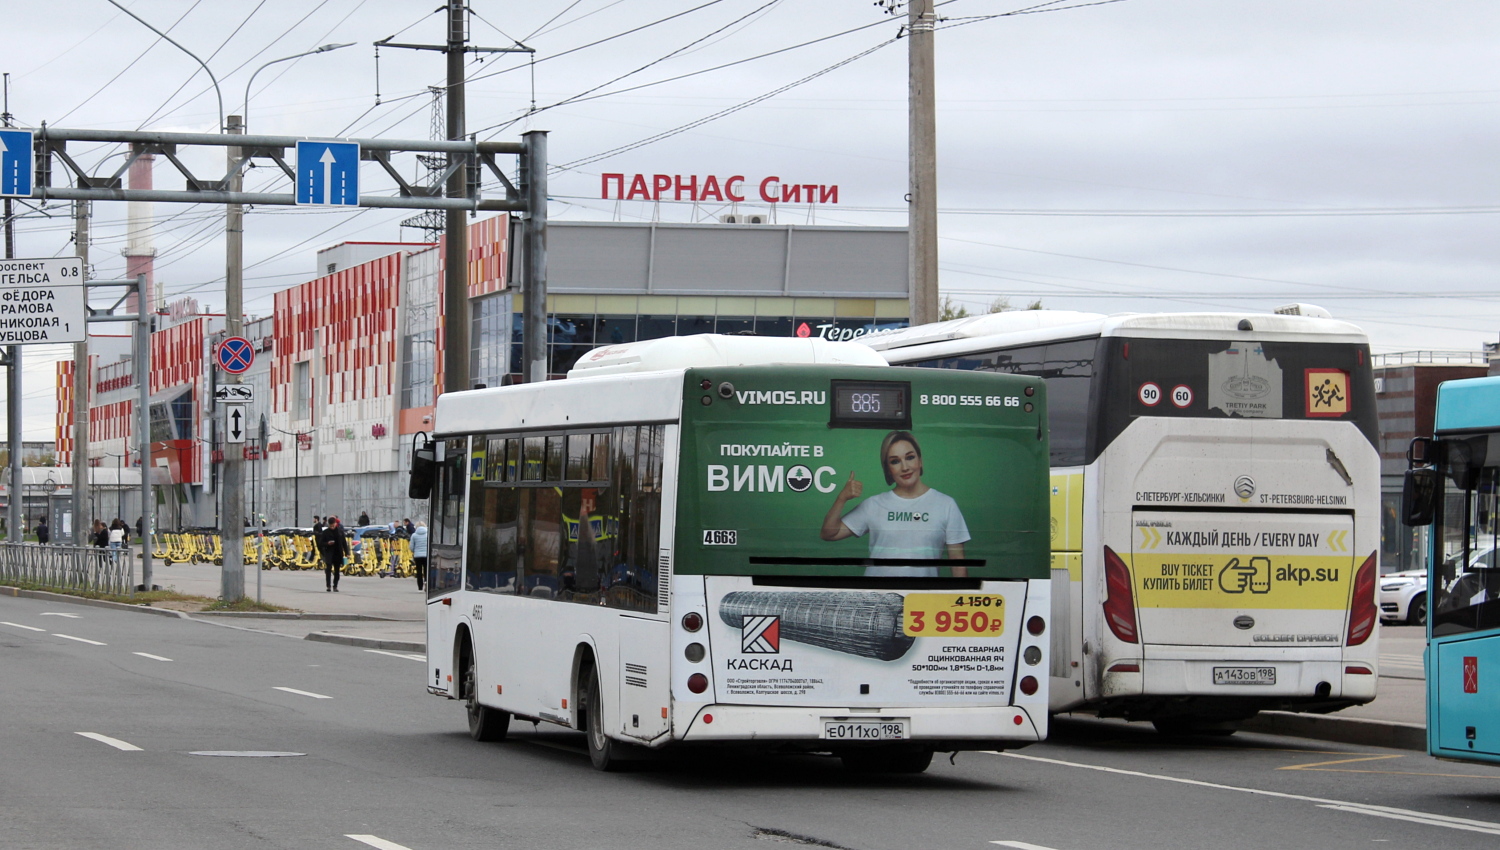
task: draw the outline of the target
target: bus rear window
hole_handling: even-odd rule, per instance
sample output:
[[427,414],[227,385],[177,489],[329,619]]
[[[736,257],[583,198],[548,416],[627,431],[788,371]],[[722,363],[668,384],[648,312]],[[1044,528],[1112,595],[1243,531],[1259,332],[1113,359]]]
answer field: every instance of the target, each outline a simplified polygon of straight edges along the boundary
[[1376,437],[1376,412],[1368,350],[1363,344],[1334,343],[1128,338],[1105,338],[1095,367],[1099,376],[1100,449],[1139,416],[1342,421],[1354,423],[1374,444]]

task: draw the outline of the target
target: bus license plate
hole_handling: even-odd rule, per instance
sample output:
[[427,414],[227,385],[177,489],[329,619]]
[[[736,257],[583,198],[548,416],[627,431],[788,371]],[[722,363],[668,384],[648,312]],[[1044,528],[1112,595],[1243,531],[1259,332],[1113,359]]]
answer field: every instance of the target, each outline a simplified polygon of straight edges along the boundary
[[1213,681],[1215,685],[1276,685],[1276,671],[1274,667],[1213,667]]
[[825,720],[823,738],[832,740],[871,741],[907,740],[909,737],[906,720],[862,721]]

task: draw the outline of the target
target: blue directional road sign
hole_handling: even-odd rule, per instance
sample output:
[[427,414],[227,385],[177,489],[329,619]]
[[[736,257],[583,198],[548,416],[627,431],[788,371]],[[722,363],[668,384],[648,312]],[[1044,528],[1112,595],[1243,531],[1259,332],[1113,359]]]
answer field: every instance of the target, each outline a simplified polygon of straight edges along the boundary
[[32,194],[33,184],[33,133],[28,130],[0,130],[0,196],[13,196],[28,197]]
[[358,143],[348,142],[301,141],[297,143],[296,166],[296,204],[306,205],[359,206],[359,170],[360,152]]
[[216,361],[219,368],[232,374],[239,374],[248,370],[254,362],[254,347],[247,339],[240,337],[228,337],[217,346],[216,353]]

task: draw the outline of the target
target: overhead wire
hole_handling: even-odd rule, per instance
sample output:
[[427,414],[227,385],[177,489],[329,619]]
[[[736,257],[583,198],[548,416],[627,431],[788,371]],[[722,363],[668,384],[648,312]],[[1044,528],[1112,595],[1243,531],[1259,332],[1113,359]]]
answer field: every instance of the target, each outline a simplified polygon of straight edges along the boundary
[[[107,81],[81,102],[55,120],[53,124],[59,124],[91,101],[137,64],[152,50],[165,39],[159,35],[137,56],[118,71]],[[197,0],[167,28],[163,32],[170,32],[200,5],[203,0]]]

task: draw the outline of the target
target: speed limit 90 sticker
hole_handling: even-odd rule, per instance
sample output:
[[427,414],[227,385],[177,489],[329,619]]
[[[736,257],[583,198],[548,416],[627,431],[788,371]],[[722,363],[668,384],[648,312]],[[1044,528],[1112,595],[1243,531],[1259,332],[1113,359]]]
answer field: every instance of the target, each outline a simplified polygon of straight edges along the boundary
[[916,593],[904,597],[903,631],[907,636],[920,637],[924,636],[963,637],[996,637],[1004,633],[1004,597],[996,594],[984,594]]

